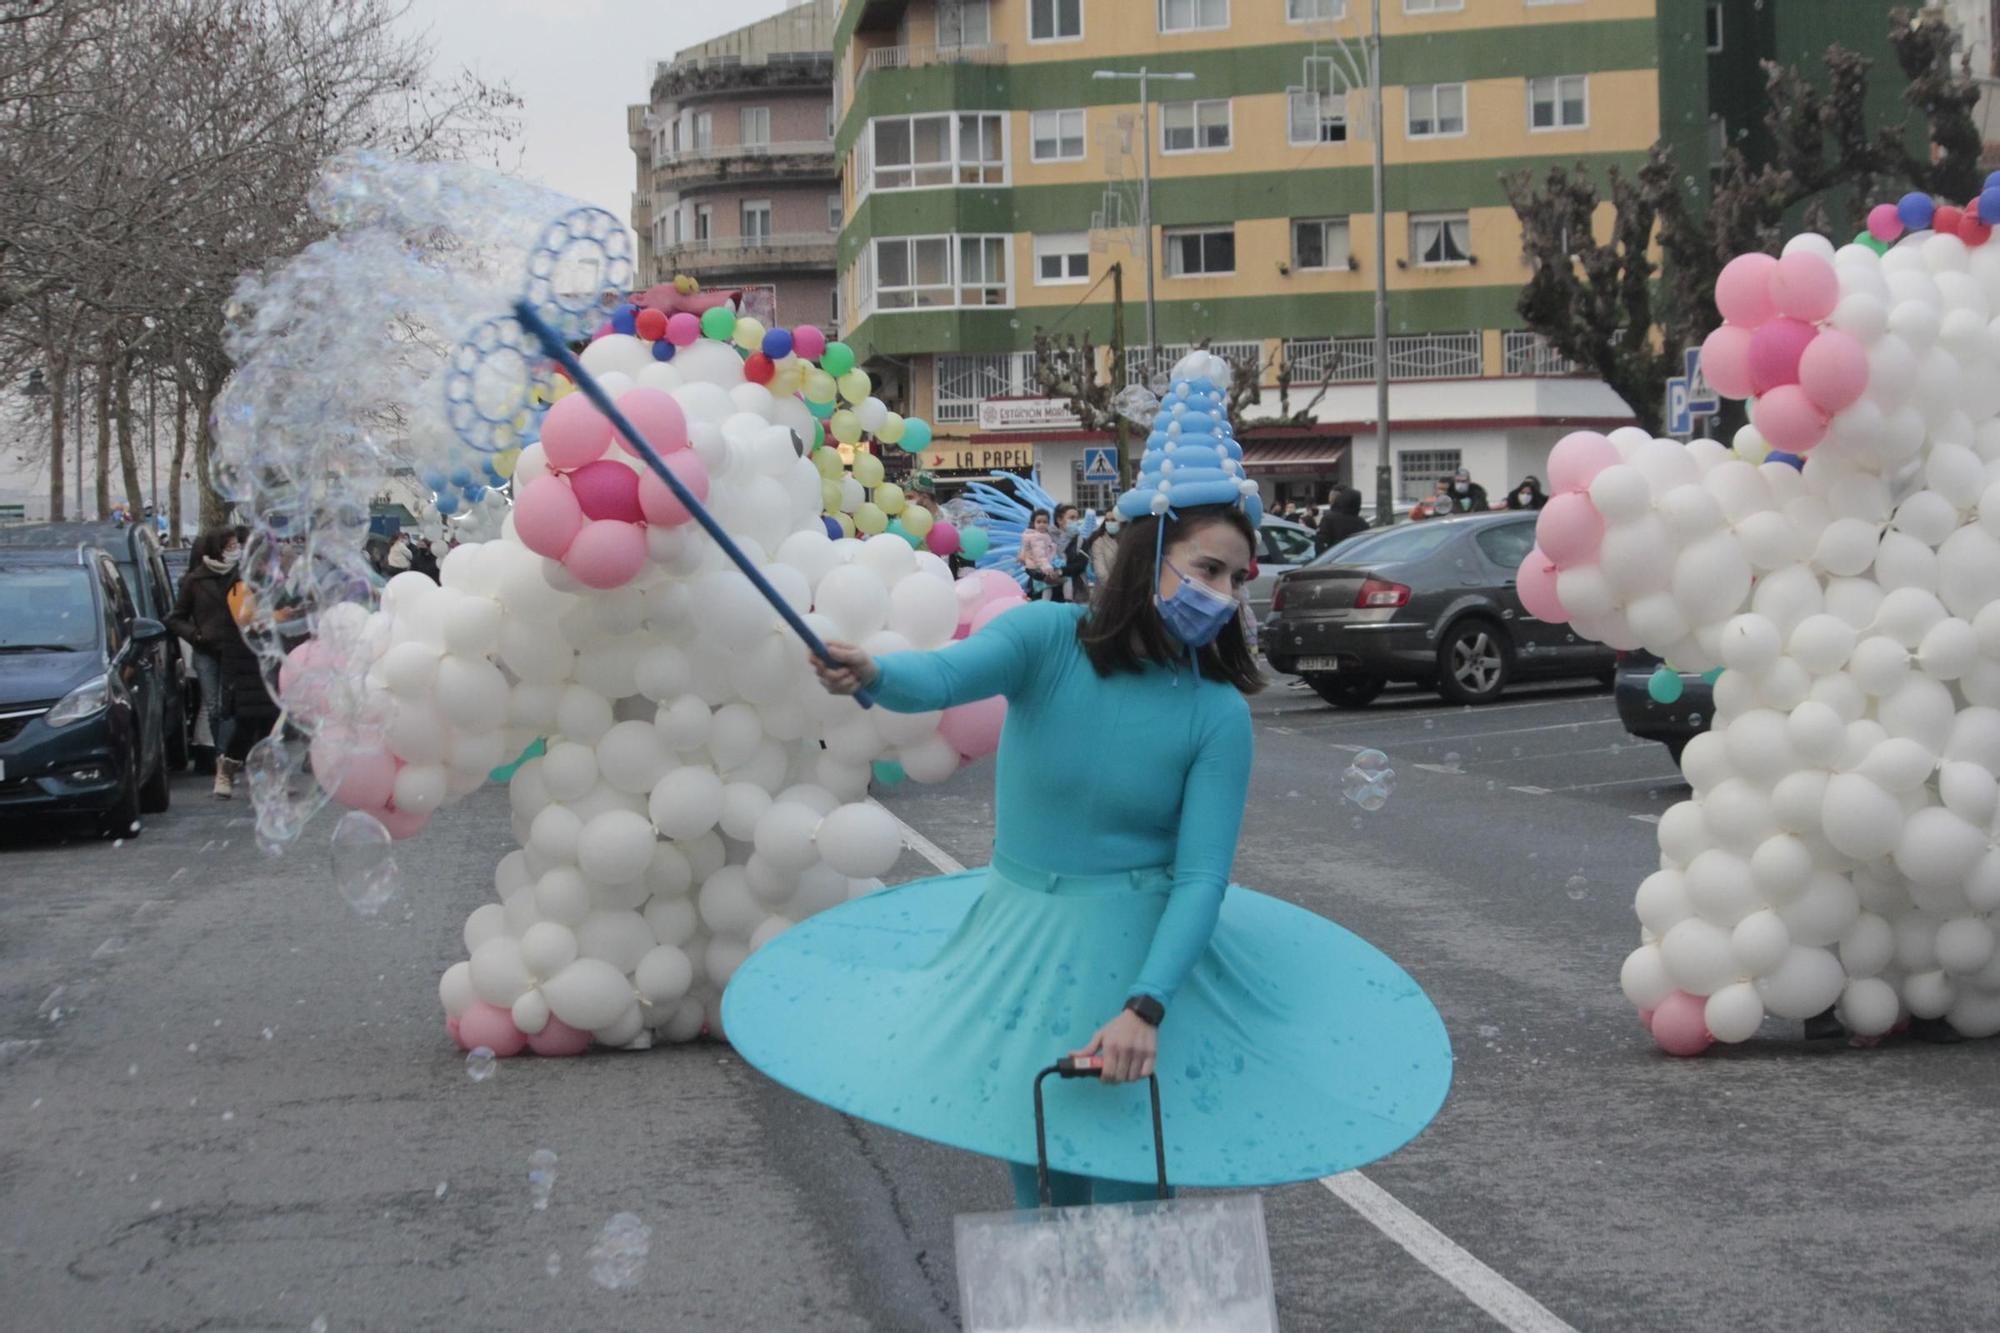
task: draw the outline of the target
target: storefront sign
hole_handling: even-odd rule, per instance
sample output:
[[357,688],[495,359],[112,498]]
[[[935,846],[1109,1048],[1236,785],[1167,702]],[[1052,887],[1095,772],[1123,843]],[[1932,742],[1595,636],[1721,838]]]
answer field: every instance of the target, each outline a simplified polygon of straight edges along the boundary
[[1082,422],[1064,401],[1049,399],[990,399],[978,403],[978,427],[985,431],[1048,429],[1077,429]]
[[1029,445],[963,445],[935,445],[918,456],[920,468],[935,472],[961,472],[1028,471],[1034,467],[1034,448]]

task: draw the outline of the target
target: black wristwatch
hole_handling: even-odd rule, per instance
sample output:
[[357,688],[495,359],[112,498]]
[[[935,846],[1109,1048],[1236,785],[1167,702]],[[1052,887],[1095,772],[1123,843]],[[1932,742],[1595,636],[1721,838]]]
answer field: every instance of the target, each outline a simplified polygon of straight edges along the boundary
[[1158,1027],[1164,1018],[1165,1008],[1160,1001],[1150,995],[1140,994],[1129,998],[1124,1007],[1150,1026]]

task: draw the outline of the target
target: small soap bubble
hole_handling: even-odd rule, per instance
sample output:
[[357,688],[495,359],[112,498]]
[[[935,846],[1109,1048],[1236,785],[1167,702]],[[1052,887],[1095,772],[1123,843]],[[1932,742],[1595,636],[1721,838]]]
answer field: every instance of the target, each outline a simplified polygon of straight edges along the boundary
[[548,1206],[557,1174],[558,1153],[545,1148],[539,1148],[530,1155],[528,1177],[530,1184],[532,1208],[536,1211],[545,1211]]
[[335,886],[352,910],[363,916],[375,916],[400,893],[401,883],[389,831],[372,814],[352,809],[340,817],[331,839]]
[[1588,881],[1582,875],[1573,875],[1566,881],[1565,888],[1566,895],[1573,901],[1582,901],[1588,897]]
[[619,1212],[605,1224],[596,1242],[587,1253],[592,1265],[592,1278],[601,1287],[611,1290],[628,1289],[640,1281],[649,1252],[652,1229],[633,1213]]
[[559,1277],[562,1270],[562,1260],[559,1252],[550,1251],[546,1257],[544,1267],[546,1275],[551,1278]]
[[327,1333],[329,1325],[326,1316],[322,1314],[315,1317],[309,1326],[309,1333]]
[[468,1077],[475,1082],[484,1082],[491,1078],[496,1071],[496,1058],[494,1053],[489,1047],[479,1046],[471,1049],[465,1058],[465,1066]]
[[1344,798],[1364,810],[1372,812],[1382,810],[1395,789],[1396,775],[1386,755],[1379,750],[1365,749],[1355,754],[1349,766],[1342,775],[1342,789]]

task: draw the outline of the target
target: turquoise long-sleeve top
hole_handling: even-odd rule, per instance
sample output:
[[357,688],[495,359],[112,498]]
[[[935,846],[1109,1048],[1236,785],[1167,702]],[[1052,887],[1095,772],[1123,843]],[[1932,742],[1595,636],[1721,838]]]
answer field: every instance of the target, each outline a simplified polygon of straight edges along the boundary
[[1199,677],[1190,663],[1100,677],[1076,639],[1082,606],[1037,602],[1009,611],[966,639],[937,650],[890,653],[875,659],[881,674],[873,687],[878,703],[896,712],[925,712],[1002,694],[1009,704],[996,763],[996,854],[1049,873],[1094,874],[1172,866],[1174,884],[1133,990],[1169,1004],[1211,938],[1229,877],[1247,796],[1253,735],[1246,698],[1227,682]]

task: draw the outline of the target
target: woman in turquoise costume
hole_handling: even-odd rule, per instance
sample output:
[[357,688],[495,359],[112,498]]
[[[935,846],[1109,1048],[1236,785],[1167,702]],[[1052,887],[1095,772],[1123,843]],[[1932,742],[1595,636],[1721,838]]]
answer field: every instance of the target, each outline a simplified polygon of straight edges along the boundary
[[1033,1076],[1065,1053],[1100,1055],[1104,1077],[1048,1084],[1049,1157],[1057,1205],[1150,1198],[1155,1175],[1148,1073],[1160,1078],[1169,1179],[1181,1186],[1246,1187],[1309,1179],[1360,1166],[1402,1146],[1436,1115],[1450,1082],[1450,1051],[1438,1013],[1418,986],[1386,956],[1328,919],[1228,882],[1252,771],[1252,727],[1246,696],[1262,684],[1236,616],[1235,589],[1247,575],[1258,512],[1209,362],[1183,364],[1151,434],[1138,486],[1117,505],[1127,524],[1109,582],[1095,607],[1036,602],[1007,613],[965,640],[936,651],[870,655],[837,643],[820,679],[836,693],[871,687],[880,707],[918,713],[1003,694],[1009,706],[997,760],[995,848],[990,867],[898,885],[813,916],[765,945],[735,973],[724,997],[723,1028],[742,1056],[774,1079],[844,1112],[1012,1163],[1018,1206],[1036,1206]]

